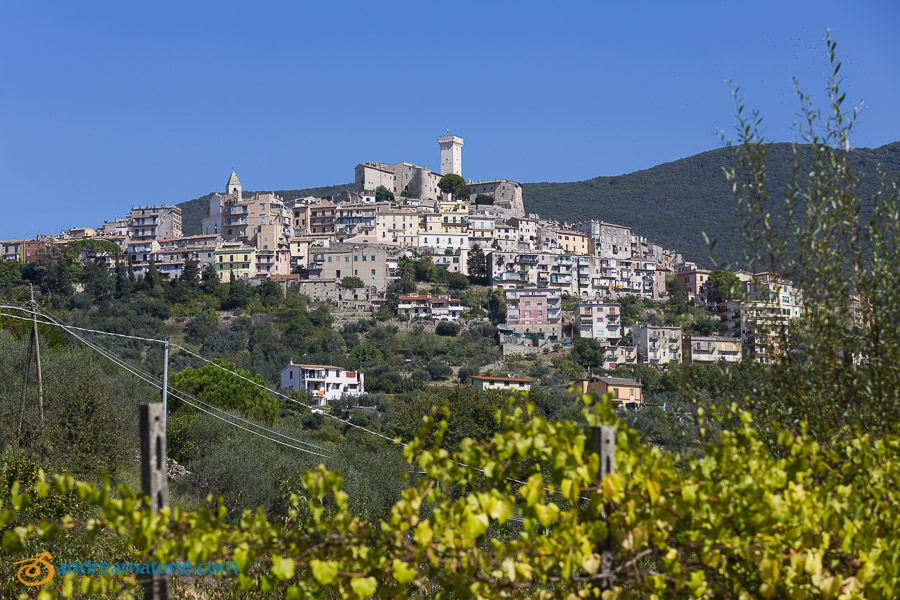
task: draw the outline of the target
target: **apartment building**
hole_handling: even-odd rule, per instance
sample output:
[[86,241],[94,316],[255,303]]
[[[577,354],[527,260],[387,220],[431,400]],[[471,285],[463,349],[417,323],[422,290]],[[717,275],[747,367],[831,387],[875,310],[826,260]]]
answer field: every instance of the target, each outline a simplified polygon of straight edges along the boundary
[[345,277],[352,276],[360,278],[369,289],[378,292],[383,292],[391,280],[395,279],[396,264],[398,248],[380,244],[364,244],[334,243],[327,247],[310,247],[309,252],[309,279],[330,280],[339,281]]
[[0,241],[0,260],[5,261],[24,262],[24,254],[25,240],[6,240],[4,241]]
[[154,239],[135,239],[131,240],[127,243],[124,257],[132,266],[136,275],[140,275],[145,274],[152,257],[155,261],[154,255],[161,249],[160,243]]
[[386,205],[368,204],[344,204],[335,206],[334,213],[334,220],[335,234],[338,238],[351,236],[361,234],[375,230],[376,226],[376,217],[380,208],[382,208]]
[[312,235],[327,235],[332,236],[335,232],[335,212],[336,206],[329,202],[324,202],[309,206],[309,233]]
[[743,277],[743,299],[719,303],[718,308],[720,319],[720,333],[724,336],[741,339],[743,359],[766,363],[773,363],[781,352],[781,338],[789,327],[791,320],[802,317],[803,311],[803,301],[801,291],[788,280],[770,272],[762,272]]
[[235,279],[249,279],[256,276],[256,248],[245,245],[238,241],[226,241],[217,247],[214,253],[214,265],[221,281],[229,282],[233,274]]
[[436,232],[459,234],[468,237],[468,206],[464,203],[456,201],[440,201],[438,204],[438,212],[439,220],[435,229]]
[[742,358],[742,345],[740,339],[735,338],[712,336],[685,336],[683,340],[683,360],[685,364],[713,364],[722,362],[727,363],[740,363]]
[[596,339],[605,345],[615,345],[619,343],[625,334],[621,319],[621,306],[616,303],[605,303],[597,301],[581,302],[576,309],[575,322],[576,329],[581,337]]
[[127,234],[132,240],[157,240],[182,236],[182,212],[179,207],[163,204],[156,206],[132,206],[131,210],[126,217],[128,223]]
[[630,228],[601,221],[592,220],[574,224],[571,229],[589,236],[593,244],[592,254],[601,258],[616,259],[627,259],[632,258],[632,233]]
[[441,320],[458,321],[462,312],[462,307],[459,299],[441,295],[433,296],[413,293],[398,297],[398,306],[395,312],[396,316],[405,315],[411,318],[425,318],[437,321]]
[[477,244],[483,249],[490,249],[494,242],[496,218],[494,216],[485,214],[470,214],[468,220],[468,226],[467,230],[470,246]]
[[348,371],[338,366],[326,365],[295,364],[292,362],[280,371],[280,389],[303,391],[307,393],[312,403],[322,407],[330,400],[337,400],[344,396],[357,396],[365,393],[364,380],[364,374],[356,371]]
[[642,363],[655,365],[678,364],[682,362],[682,333],[680,327],[666,326],[658,326],[645,323],[635,323],[632,328],[633,343],[637,350],[638,360]]
[[393,244],[403,247],[415,247],[419,245],[420,223],[420,215],[414,210],[388,207],[388,208],[379,209],[376,215],[375,234],[378,243]]
[[680,288],[685,294],[687,302],[694,302],[699,305],[705,305],[707,301],[706,297],[708,290],[707,282],[712,270],[697,268],[694,263],[682,263],[676,267],[675,274],[675,278]]
[[501,334],[515,338],[529,339],[539,337],[552,342],[560,341],[562,336],[561,325],[561,296],[558,290],[550,288],[527,287],[506,289],[505,299],[507,315],[506,322],[500,325]]

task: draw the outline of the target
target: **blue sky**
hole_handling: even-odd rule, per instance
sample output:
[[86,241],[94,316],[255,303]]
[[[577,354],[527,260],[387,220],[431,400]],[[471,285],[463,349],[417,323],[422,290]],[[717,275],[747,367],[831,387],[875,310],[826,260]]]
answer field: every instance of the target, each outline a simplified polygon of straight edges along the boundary
[[825,27],[831,27],[844,63],[848,99],[867,104],[853,146],[879,146],[899,139],[900,2],[781,2],[364,2],[158,2],[7,2],[0,5],[0,177],[4,183],[0,239],[56,232],[72,226],[93,226],[126,213],[132,204],[177,203],[222,188],[233,166],[247,189],[288,189],[352,182],[354,164],[365,160],[408,161],[438,169],[437,137],[448,129],[464,138],[463,175],[474,180],[501,177],[523,181],[568,181],[634,171],[721,146],[715,130],[732,128],[733,108],[726,80],[739,82],[750,105],[762,110],[769,137],[790,142],[797,108],[790,77],[796,76],[804,90],[818,93],[825,83]]

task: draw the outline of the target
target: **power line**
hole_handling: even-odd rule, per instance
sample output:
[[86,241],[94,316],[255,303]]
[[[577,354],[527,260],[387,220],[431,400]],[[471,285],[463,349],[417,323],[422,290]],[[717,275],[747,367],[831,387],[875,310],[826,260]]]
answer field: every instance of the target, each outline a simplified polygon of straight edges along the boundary
[[[326,458],[332,457],[295,446],[242,426],[210,411],[205,409],[184,397],[188,396],[197,402],[221,412],[230,417],[297,443],[306,444],[317,449],[326,450],[318,446],[296,439],[247,420],[201,400],[176,388],[169,386],[173,396],[190,406],[213,417],[253,434],[287,447],[303,452]],[[54,322],[49,323],[65,330],[71,335],[118,366],[158,389],[162,389],[162,384],[154,379],[153,375],[137,367],[130,365],[104,348],[76,333],[69,330],[69,326],[56,321],[52,316],[43,315]]]
[[[318,408],[281,393],[214,362],[213,361],[174,342],[170,342],[171,345],[196,358],[221,370],[286,400],[293,402],[311,410]],[[395,439],[340,418],[323,411],[319,413],[327,417],[404,447],[409,447],[408,443]],[[165,344],[165,340],[118,334],[90,329],[72,327],[78,330],[95,333],[136,339]],[[52,320],[53,324],[66,329],[71,327],[56,321],[52,316],[41,310],[37,310],[37,314]],[[454,463],[467,469],[475,470],[483,474],[485,473],[484,469],[468,465],[460,461],[450,459]],[[507,476],[504,480],[520,485],[527,485],[527,482]],[[6,307],[21,310],[25,312],[31,312],[26,309],[18,307],[0,305],[0,308]],[[70,334],[84,341],[81,337],[70,331]],[[544,486],[545,491],[551,492],[548,487]],[[580,499],[587,500],[588,498],[579,496]],[[561,494],[559,490],[554,493]]]

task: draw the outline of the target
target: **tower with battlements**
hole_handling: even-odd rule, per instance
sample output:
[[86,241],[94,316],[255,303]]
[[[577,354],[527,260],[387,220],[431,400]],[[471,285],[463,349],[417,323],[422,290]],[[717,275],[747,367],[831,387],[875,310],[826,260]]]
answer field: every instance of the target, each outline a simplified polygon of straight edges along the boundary
[[438,140],[441,151],[440,174],[444,175],[452,173],[462,176],[461,157],[461,149],[463,145],[463,139],[457,136],[449,135],[439,137]]

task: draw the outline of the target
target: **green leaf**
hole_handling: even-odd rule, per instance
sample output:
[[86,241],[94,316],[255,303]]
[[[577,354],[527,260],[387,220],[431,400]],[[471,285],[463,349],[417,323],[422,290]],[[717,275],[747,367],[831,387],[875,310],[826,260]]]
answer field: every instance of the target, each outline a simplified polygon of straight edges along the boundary
[[373,595],[377,588],[377,580],[373,577],[366,577],[364,578],[355,578],[351,580],[351,587],[355,593],[362,597],[367,597]]
[[408,583],[414,580],[416,576],[416,569],[399,559],[394,559],[392,563],[393,575],[396,580],[401,583]]
[[293,559],[289,557],[283,558],[273,554],[272,561],[273,559],[272,574],[282,580],[286,580],[292,578],[294,574],[295,566]]
[[3,551],[12,554],[22,552],[25,548],[25,532],[24,528],[15,528],[4,532],[2,542],[2,547]]
[[337,577],[338,565],[335,561],[320,561],[316,559],[310,560],[310,566],[315,580],[322,585],[328,585]]

